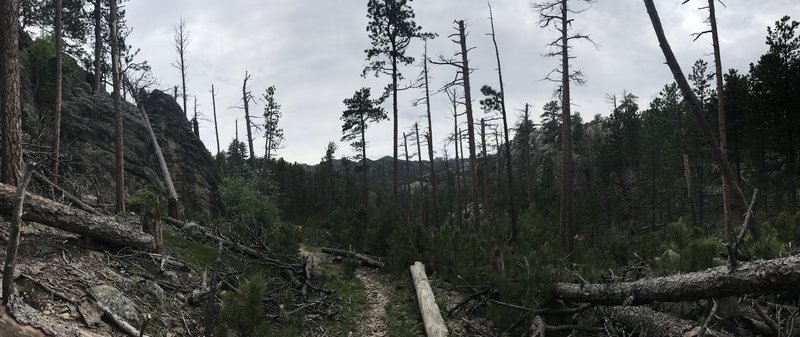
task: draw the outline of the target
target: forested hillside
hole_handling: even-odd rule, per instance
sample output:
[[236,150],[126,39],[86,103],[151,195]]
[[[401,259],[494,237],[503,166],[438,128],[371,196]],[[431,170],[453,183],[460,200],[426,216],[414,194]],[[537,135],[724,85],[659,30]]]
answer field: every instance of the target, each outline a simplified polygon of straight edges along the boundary
[[[800,237],[800,24],[791,17],[800,7],[787,0],[745,10],[755,18],[782,9],[764,28],[746,20],[729,32],[717,23],[741,15],[746,4],[686,0],[694,15],[677,22],[672,4],[644,0],[633,14],[622,4],[614,20],[636,15],[648,40],[599,41],[604,24],[591,19],[599,4],[587,0],[470,4],[468,17],[431,16],[436,6],[410,0],[368,0],[358,13],[359,63],[353,79],[337,78],[336,88],[320,84],[334,71],[319,66],[331,56],[319,51],[312,65],[296,54],[293,67],[270,65],[270,51],[298,41],[276,40],[274,46],[231,40],[219,45],[210,42],[213,23],[178,17],[174,25],[136,36],[139,4],[125,0],[4,0],[0,10],[0,207],[3,260],[0,336],[729,336],[795,336],[799,330],[800,259],[796,245]],[[663,78],[655,74],[612,74],[619,91],[581,90],[596,80],[575,64],[613,70],[619,62],[592,54],[605,44],[624,44],[669,75],[650,92],[642,79]],[[514,14],[529,17],[514,33],[533,31],[546,38],[543,54],[517,55],[518,48],[501,43]],[[312,92],[287,91],[276,73],[294,73],[299,66],[318,70],[319,81],[304,83]],[[244,44],[266,64],[248,70],[245,64],[214,65],[211,60]],[[725,66],[733,39],[752,57],[744,68]],[[170,77],[159,73],[162,55],[140,50],[133,42],[156,43],[169,54]],[[336,92],[335,103],[303,112],[298,101],[318,102]],[[532,81],[548,83],[547,100],[535,103]],[[238,4],[215,4],[220,18]],[[535,79],[518,80],[523,69],[534,68]],[[227,24],[232,28],[260,17],[255,14]],[[690,37],[670,31],[700,26]],[[310,150],[298,145],[303,137],[318,143]],[[279,34],[306,36],[294,25]],[[687,45],[704,57],[687,61]],[[325,37],[347,46],[346,34]],[[308,150],[320,160],[296,160]],[[322,139],[323,130],[336,130],[334,139]],[[531,92],[522,101],[508,92]],[[433,31],[443,22],[452,23],[449,30]],[[297,123],[311,131],[293,135]],[[333,113],[338,124],[322,122]],[[311,20],[327,20],[309,10]]]

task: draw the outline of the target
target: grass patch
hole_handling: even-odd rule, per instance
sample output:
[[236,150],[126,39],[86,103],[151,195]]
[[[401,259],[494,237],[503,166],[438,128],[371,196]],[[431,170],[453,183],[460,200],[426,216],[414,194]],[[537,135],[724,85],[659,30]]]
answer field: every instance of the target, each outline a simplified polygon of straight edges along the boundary
[[390,291],[388,302],[386,306],[388,337],[411,337],[426,336],[421,322],[422,318],[419,312],[414,286],[407,277],[391,277],[383,275],[384,282],[389,285]]

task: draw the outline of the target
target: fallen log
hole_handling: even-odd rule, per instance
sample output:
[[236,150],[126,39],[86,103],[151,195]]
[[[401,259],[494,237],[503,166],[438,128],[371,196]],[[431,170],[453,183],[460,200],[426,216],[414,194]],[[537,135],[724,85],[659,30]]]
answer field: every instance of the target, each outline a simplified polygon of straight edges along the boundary
[[557,296],[567,301],[605,305],[619,305],[624,303],[632,305],[660,302],[677,302],[713,298],[720,298],[738,295],[773,293],[783,291],[800,290],[800,256],[792,256],[783,258],[742,263],[733,270],[728,266],[720,266],[703,271],[642,279],[637,281],[599,284],[556,283],[554,289]]
[[72,321],[63,320],[57,317],[46,315],[29,306],[17,297],[14,297],[10,302],[8,307],[0,306],[0,337],[34,337],[57,336],[94,337],[100,337],[92,332],[83,330]]
[[416,262],[410,268],[411,273],[414,284],[422,318],[427,337],[443,337],[447,336],[448,332],[432,291],[426,275],[424,265],[420,262]]
[[331,248],[323,247],[321,252],[328,254],[346,257],[352,258],[361,262],[368,266],[380,269],[384,268],[386,266],[383,262],[368,256],[351,251],[344,250]]
[[233,242],[224,238],[209,233],[202,227],[192,222],[186,222],[169,217],[164,217],[163,220],[169,224],[181,230],[190,237],[197,240],[208,240],[214,242],[222,242],[224,246],[243,255],[257,260],[261,260],[265,259],[264,254],[253,248]]
[[[140,250],[151,250],[155,247],[153,237],[140,231],[138,224],[118,220],[114,217],[91,214],[81,210],[67,206],[34,194],[27,193],[22,220],[34,222],[84,236],[113,246],[130,247]],[[14,186],[0,183],[0,213],[11,214],[16,190]]]
[[[673,337],[677,336],[686,337],[697,337],[704,328],[695,322],[679,318],[641,306],[618,306],[614,307],[602,307],[597,309],[609,319],[622,324],[634,331],[641,336],[662,337]],[[725,333],[709,329],[705,331],[705,336],[713,336],[718,337],[731,336]]]

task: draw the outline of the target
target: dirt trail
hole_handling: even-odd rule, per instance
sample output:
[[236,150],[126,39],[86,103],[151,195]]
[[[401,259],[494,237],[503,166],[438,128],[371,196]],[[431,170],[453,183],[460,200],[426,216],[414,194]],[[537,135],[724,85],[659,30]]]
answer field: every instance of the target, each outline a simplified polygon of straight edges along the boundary
[[366,295],[368,299],[368,309],[365,313],[362,324],[359,324],[356,332],[352,334],[352,337],[382,337],[387,335],[387,316],[385,308],[388,302],[389,290],[386,284],[380,278],[379,272],[373,269],[360,268],[355,271],[355,276],[363,284]]
[[[354,273],[356,278],[362,283],[367,300],[368,307],[361,318],[356,331],[349,334],[348,337],[383,337],[387,335],[387,316],[385,308],[388,302],[390,289],[381,278],[380,274],[377,270],[366,267],[359,267]],[[325,258],[325,254],[309,251],[300,247],[300,255],[310,258],[312,266],[316,266],[321,261]]]

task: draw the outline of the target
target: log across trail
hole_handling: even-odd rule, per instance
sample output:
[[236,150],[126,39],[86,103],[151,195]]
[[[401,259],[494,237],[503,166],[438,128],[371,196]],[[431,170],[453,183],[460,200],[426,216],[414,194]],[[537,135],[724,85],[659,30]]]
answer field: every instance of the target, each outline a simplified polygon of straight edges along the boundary
[[[697,324],[696,322],[675,317],[654,310],[646,307],[638,306],[617,306],[615,307],[604,307],[598,309],[603,315],[632,329],[639,332],[643,336],[662,337],[671,337],[675,336],[690,337],[700,336],[704,327]],[[707,329],[704,335],[721,337],[730,335],[714,330]]]
[[328,254],[352,258],[357,260],[371,267],[381,269],[385,267],[385,265],[383,262],[369,256],[351,251],[344,250],[331,248],[323,247],[321,252]]
[[606,305],[619,305],[625,303],[632,305],[656,302],[677,302],[751,294],[758,294],[800,290],[800,256],[792,256],[783,258],[742,263],[732,270],[729,266],[721,266],[703,271],[652,278],[648,278],[636,281],[601,284],[556,283],[554,292],[562,299],[576,302]]
[[426,275],[424,265],[420,262],[417,262],[409,268],[411,273],[415,288],[419,306],[427,337],[446,337],[448,333],[447,328],[442,317]]
[[[154,249],[154,240],[152,236],[141,231],[138,223],[134,224],[114,217],[91,214],[85,211],[67,206],[34,194],[28,193],[24,205],[23,220],[34,222],[84,236],[109,245],[123,247],[131,247],[139,250],[148,251]],[[0,213],[11,214],[16,191],[16,187],[0,183]]]

